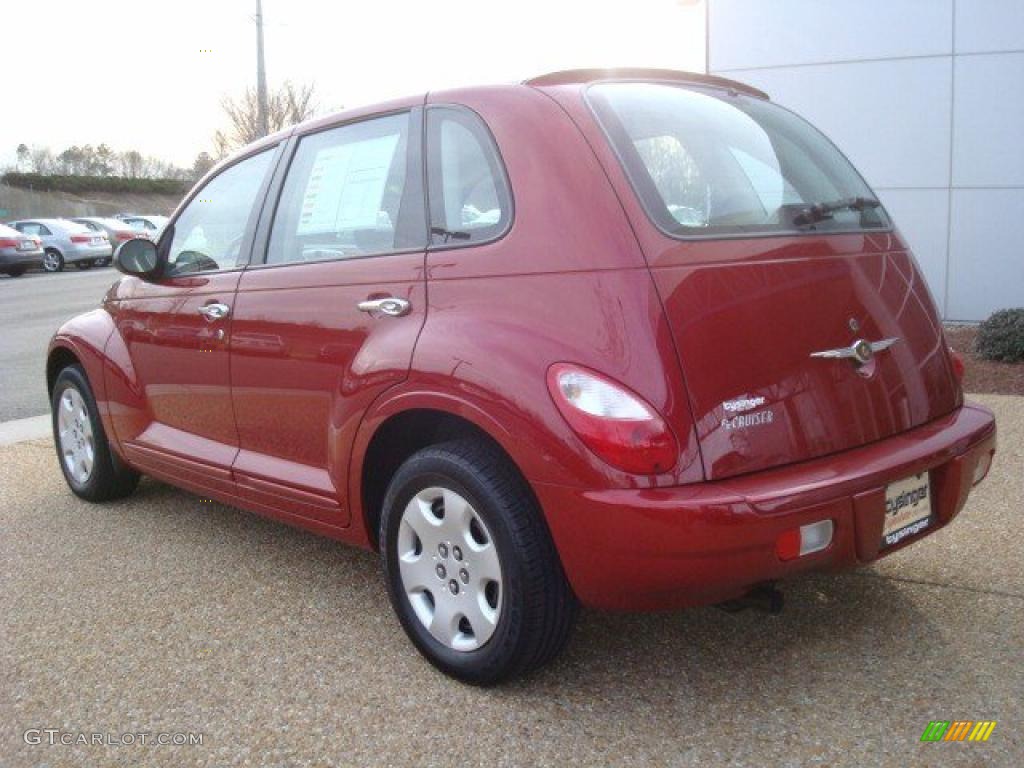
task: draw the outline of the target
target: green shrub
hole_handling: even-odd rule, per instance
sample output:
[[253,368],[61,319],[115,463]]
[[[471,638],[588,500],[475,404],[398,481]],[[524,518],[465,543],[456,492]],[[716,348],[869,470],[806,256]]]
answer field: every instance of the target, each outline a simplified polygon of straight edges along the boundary
[[131,178],[125,177],[101,176],[47,175],[42,174],[9,172],[3,175],[1,181],[9,186],[46,192],[64,192],[74,194],[97,192],[120,194],[125,193],[139,193],[177,195],[182,195],[191,187],[189,183],[178,179]]
[[976,350],[981,357],[992,360],[1008,362],[1024,362],[1024,307],[997,311],[980,325],[975,344]]

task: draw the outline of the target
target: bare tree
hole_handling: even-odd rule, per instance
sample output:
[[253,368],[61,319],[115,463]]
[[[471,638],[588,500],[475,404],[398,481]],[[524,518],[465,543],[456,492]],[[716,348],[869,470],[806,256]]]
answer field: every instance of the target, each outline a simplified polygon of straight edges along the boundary
[[31,151],[27,145],[22,143],[17,146],[16,153],[17,167],[18,171],[25,172],[31,167]]
[[140,152],[136,150],[131,150],[122,153],[119,159],[120,171],[121,176],[132,178],[138,178],[142,176],[144,168],[144,159]]
[[203,177],[215,164],[214,158],[207,152],[202,152],[197,155],[192,167],[191,178],[197,180]]
[[31,151],[31,171],[40,174],[47,174],[53,172],[54,162],[51,150],[47,147],[33,147]]
[[[218,157],[223,157],[235,149],[246,145],[264,136],[260,125],[258,96],[255,88],[249,88],[238,98],[225,97],[221,103],[230,124],[225,131],[217,131],[214,136],[215,151]],[[267,127],[270,134],[312,117],[318,111],[318,105],[314,101],[314,85],[297,85],[286,80],[281,86],[268,92]]]

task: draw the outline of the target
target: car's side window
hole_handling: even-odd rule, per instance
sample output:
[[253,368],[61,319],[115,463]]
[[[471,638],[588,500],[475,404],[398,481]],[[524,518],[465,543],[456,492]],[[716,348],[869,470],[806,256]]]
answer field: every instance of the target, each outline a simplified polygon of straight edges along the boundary
[[416,178],[410,178],[408,146],[413,118],[409,112],[361,121],[305,136],[299,142],[284,182],[272,225],[266,263],[275,264],[344,259],[424,247],[426,237],[420,184]]
[[[229,167],[208,182],[192,199],[174,223],[173,237],[168,251],[168,274],[172,276],[202,271],[230,269],[238,266],[249,254],[241,254],[241,247],[257,195],[270,168],[274,153],[274,149],[268,149]],[[133,228],[144,229],[133,222]]]
[[432,107],[427,112],[427,162],[430,211],[431,241],[433,245],[448,245],[491,240],[503,234],[509,225],[512,213],[511,194],[497,148],[486,126],[476,114],[466,109],[451,107]]

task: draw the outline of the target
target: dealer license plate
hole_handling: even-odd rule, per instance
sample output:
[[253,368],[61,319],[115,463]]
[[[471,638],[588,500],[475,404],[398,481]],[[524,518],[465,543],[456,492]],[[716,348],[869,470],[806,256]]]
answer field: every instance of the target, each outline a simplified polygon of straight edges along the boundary
[[917,534],[929,526],[931,521],[931,503],[929,474],[925,472],[890,484],[885,489],[885,518],[881,545],[885,547],[894,545],[906,538]]

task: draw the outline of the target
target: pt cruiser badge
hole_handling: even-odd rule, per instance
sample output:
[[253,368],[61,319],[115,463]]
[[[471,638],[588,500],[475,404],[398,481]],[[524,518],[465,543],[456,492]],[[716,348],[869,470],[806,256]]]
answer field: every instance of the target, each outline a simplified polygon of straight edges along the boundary
[[809,357],[833,359],[849,359],[858,365],[864,365],[871,361],[875,353],[886,350],[900,340],[897,336],[873,342],[869,342],[862,339],[854,341],[849,347],[845,347],[813,352]]

